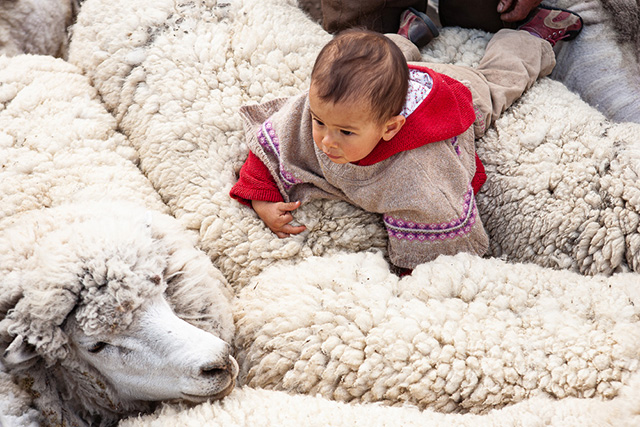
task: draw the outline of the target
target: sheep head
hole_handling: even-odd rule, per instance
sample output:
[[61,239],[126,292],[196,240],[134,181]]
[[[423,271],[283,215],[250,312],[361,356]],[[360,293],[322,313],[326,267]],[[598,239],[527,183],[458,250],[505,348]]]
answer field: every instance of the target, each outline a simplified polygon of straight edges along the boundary
[[[73,213],[72,219],[64,218],[72,212],[64,209],[41,211],[37,221],[33,217],[17,222],[0,233],[0,261],[4,261],[0,281],[0,350],[4,350],[2,361],[8,370],[19,377],[27,378],[38,407],[59,409],[47,412],[49,423],[109,424],[121,416],[152,409],[150,402],[179,399],[194,402],[223,397],[232,390],[238,370],[227,342],[234,332],[227,293],[222,278],[215,276],[209,259],[193,247],[193,242],[167,215],[151,214],[125,205],[118,207],[97,204]],[[179,296],[185,286],[202,305],[189,314],[188,305],[178,303],[179,310],[195,324],[211,323],[209,332],[198,328],[178,317],[167,299],[167,294]]]

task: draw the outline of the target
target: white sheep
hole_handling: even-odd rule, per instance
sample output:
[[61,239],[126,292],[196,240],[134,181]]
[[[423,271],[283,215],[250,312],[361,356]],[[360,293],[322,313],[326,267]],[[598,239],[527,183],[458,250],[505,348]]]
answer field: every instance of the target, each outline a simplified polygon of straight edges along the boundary
[[614,397],[640,365],[640,278],[634,273],[591,277],[543,268],[532,264],[510,264],[494,259],[482,259],[465,254],[440,258],[417,267],[410,276],[398,279],[380,254],[359,253],[310,258],[296,265],[271,267],[250,281],[238,294],[234,304],[237,355],[241,367],[238,381],[249,386],[315,395],[346,402],[382,402],[389,405],[409,404],[445,412],[469,411],[477,414],[543,394],[558,398],[574,397]]
[[[310,255],[384,248],[386,235],[378,217],[338,202],[316,202],[302,207],[296,216],[310,231],[286,240],[276,240],[252,211],[229,199],[228,192],[247,153],[238,109],[243,103],[258,102],[306,90],[315,55],[330,36],[298,9],[295,2],[287,0],[185,3],[168,0],[161,2],[121,2],[116,9],[106,0],[86,0],[77,20],[69,58],[88,74],[140,155],[142,169],[167,201],[172,213],[189,228],[200,230],[200,243],[234,286],[240,287],[269,264],[280,259],[299,260]],[[497,122],[495,128],[476,144],[489,178],[477,201],[491,241],[490,255],[591,274],[640,269],[638,170],[635,142],[640,131],[638,124],[613,124],[558,82],[543,78]],[[489,35],[481,31],[448,28],[422,51],[424,60],[474,66],[482,55]]]
[[69,39],[67,30],[72,24],[78,9],[80,0],[3,0],[0,4],[0,55],[12,56],[24,53],[46,55],[50,55],[65,58],[67,54]]
[[[341,254],[344,264],[320,260],[298,263],[312,255],[327,257],[338,252],[384,251],[386,236],[379,218],[343,203],[322,200],[302,207],[295,217],[309,228],[303,235],[281,240],[272,235],[251,210],[229,199],[228,193],[247,154],[238,107],[305,91],[314,57],[330,36],[301,12],[293,0],[260,0],[184,2],[171,1],[86,0],[73,30],[69,59],[87,74],[140,157],[140,166],[181,223],[200,232],[200,243],[240,296],[236,308],[242,379],[250,384],[353,401],[383,401],[392,405],[410,401],[432,408],[485,411],[537,395],[614,397],[638,365],[637,312],[627,299],[631,298],[638,307],[636,274],[588,278],[565,272],[488,260],[456,258],[456,269],[444,260],[418,268],[411,277],[398,281],[381,258],[375,258],[369,278],[374,292],[364,285],[354,258]],[[559,83],[544,78],[515,104],[477,146],[490,178],[477,200],[492,241],[492,256],[592,274],[640,269],[638,160],[634,147],[639,130],[635,124],[613,124]],[[424,60],[472,65],[481,57],[488,38],[485,32],[450,28],[423,51]],[[386,333],[379,343],[396,341],[381,353],[363,353],[363,331]],[[341,282],[324,281],[326,300],[312,284],[329,271],[336,277],[351,274]],[[592,300],[597,314],[592,320],[571,305],[571,296],[581,306]],[[377,308],[372,315],[355,316],[366,302]],[[455,335],[457,320],[477,334]],[[533,323],[518,325],[525,302],[533,305],[524,314]],[[597,301],[598,295],[616,297],[617,306]],[[525,287],[543,291],[541,299],[526,296]],[[387,314],[398,323],[375,329]],[[420,330],[420,320],[432,330],[413,341]],[[323,265],[321,272],[304,270],[313,261]],[[276,334],[304,324],[284,340]],[[486,286],[494,301],[473,292]],[[323,334],[320,325],[333,326],[332,321],[345,322]],[[439,293],[431,302],[437,310],[427,311],[430,292]],[[433,280],[423,270],[441,266]],[[447,292],[457,292],[461,286],[465,293],[445,299]],[[334,295],[331,286],[345,286],[342,294]],[[566,307],[571,316],[564,317],[556,304]],[[431,316],[450,321],[429,323]],[[467,308],[465,298],[478,302]],[[389,382],[375,380],[391,374]],[[536,352],[526,351],[529,341]],[[557,284],[557,296],[549,283]]]
[[478,206],[489,234],[491,255],[521,262],[532,262],[544,266],[581,272],[585,274],[610,274],[623,271],[640,272],[640,148],[638,142],[640,123],[612,123],[557,82],[546,78],[534,87],[504,115],[477,145],[479,156],[483,159],[489,178],[478,199]]
[[232,389],[237,370],[229,345],[234,333],[227,283],[205,254],[195,248],[195,235],[186,231],[170,216],[156,191],[137,168],[138,155],[116,128],[116,122],[99,101],[96,91],[72,64],[47,56],[20,55],[0,58],[0,281],[0,362],[1,422],[25,425],[33,421],[35,407],[46,425],[108,425],[129,414],[150,410],[157,401],[179,399],[196,402],[223,396]]
[[73,32],[69,59],[89,76],[130,141],[140,153],[142,169],[167,202],[172,214],[188,228],[199,230],[201,245],[232,284],[240,286],[274,261],[323,254],[341,248],[354,251],[386,246],[386,234],[378,216],[364,212],[344,203],[329,201],[316,202],[303,209],[304,221],[310,231],[303,236],[285,240],[276,239],[254,214],[231,199],[228,193],[247,154],[238,108],[244,103],[257,102],[304,91],[317,52],[331,37],[301,12],[294,0],[264,1],[252,0],[228,2],[217,1],[190,2],[145,0],[108,2],[103,0],[86,0],[83,5]]
[[[11,225],[0,231],[0,348],[5,369],[33,396],[33,406],[42,412],[45,425],[110,425],[123,417],[152,409],[155,402],[178,399],[196,402],[223,397],[233,389],[238,368],[229,346],[234,331],[224,278],[214,269],[206,255],[197,250],[173,218],[123,202],[93,203],[87,202],[28,212],[11,221]],[[199,328],[176,316],[166,299],[174,303],[177,312]]]
[[[637,143],[640,127],[637,123],[613,123],[557,81],[546,78],[539,81],[508,109],[483,138],[475,144],[487,171],[488,179],[477,198],[478,207],[490,238],[489,256],[500,257],[519,262],[533,262],[543,266],[580,272],[584,274],[609,274],[625,270],[640,271],[640,149]],[[478,30],[465,30],[458,28],[447,28],[422,51],[425,60],[475,66],[483,54],[488,35]],[[618,67],[612,65],[603,72],[615,74]]]
[[569,398],[560,400],[540,397],[531,399],[500,409],[494,410],[485,415],[469,414],[444,414],[429,410],[420,411],[412,406],[390,407],[374,404],[347,404],[328,400],[318,396],[291,395],[283,392],[245,387],[237,388],[223,400],[199,405],[191,408],[181,405],[166,405],[153,414],[137,418],[130,418],[120,423],[121,427],[197,425],[233,427],[258,426],[297,427],[355,426],[370,427],[386,426],[475,427],[551,426],[574,427],[630,427],[640,425],[639,389],[635,380],[636,387],[626,387],[621,396],[611,400]]

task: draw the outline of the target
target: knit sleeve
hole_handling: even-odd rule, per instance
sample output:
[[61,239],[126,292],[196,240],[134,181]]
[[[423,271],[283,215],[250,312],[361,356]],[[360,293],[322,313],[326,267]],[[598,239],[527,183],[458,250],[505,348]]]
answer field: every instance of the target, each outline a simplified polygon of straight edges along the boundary
[[266,166],[251,150],[247,159],[241,168],[238,181],[232,188],[230,192],[231,197],[246,205],[251,206],[251,200],[257,200],[275,202],[280,202],[284,200],[273,177]]
[[471,185],[475,194],[477,194],[487,179],[487,177],[484,166],[481,161],[477,153],[475,155],[476,172],[471,182]]

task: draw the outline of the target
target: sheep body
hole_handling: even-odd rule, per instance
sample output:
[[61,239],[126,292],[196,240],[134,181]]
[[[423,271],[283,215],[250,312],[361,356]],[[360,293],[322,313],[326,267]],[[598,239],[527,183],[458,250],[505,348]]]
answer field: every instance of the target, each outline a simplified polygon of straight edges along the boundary
[[76,67],[62,60],[43,56],[22,55],[14,57],[0,57],[0,160],[1,168],[0,193],[4,201],[0,206],[0,222],[10,223],[21,213],[73,202],[109,198],[130,201],[160,212],[168,211],[155,190],[137,168],[138,154],[123,135],[116,131],[117,123],[100,103],[97,93]]
[[[111,201],[107,203],[76,203],[24,214],[10,226],[0,231],[0,298],[6,311],[0,314],[0,348],[5,350],[4,363],[17,382],[24,385],[33,399],[33,405],[42,412],[45,424],[109,425],[120,418],[153,408],[154,395],[171,392],[173,381],[178,389],[190,385],[191,380],[183,367],[196,358],[200,347],[206,352],[205,367],[218,363],[213,356],[229,345],[215,342],[214,335],[230,342],[234,330],[224,278],[212,267],[206,255],[198,251],[173,219],[130,203]],[[192,322],[210,332],[176,323],[174,314],[167,312],[159,322],[152,316],[141,317],[149,304],[156,312],[161,307],[153,302],[164,298],[166,286],[172,289],[167,293],[170,299],[186,294],[188,299],[179,300],[176,306]],[[148,336],[144,326],[140,335],[138,324],[154,324],[170,325],[169,337],[180,347],[165,355],[165,348],[172,348],[160,329]],[[85,343],[105,342],[114,347],[104,356],[84,352]],[[33,354],[24,363],[20,355],[15,361],[13,345],[21,345],[22,340]],[[121,378],[120,372],[126,372],[131,364],[142,370],[143,380]],[[160,350],[158,372],[146,368],[149,353]],[[115,353],[116,345],[123,346],[124,353],[112,369],[108,356]],[[163,371],[169,375],[169,384],[154,384],[155,378],[164,376]],[[211,393],[228,392],[228,379],[221,380],[222,387]],[[221,366],[226,366],[227,348],[222,356]],[[215,384],[215,377],[206,376],[206,382]],[[236,367],[230,366],[230,373],[235,377]],[[145,340],[155,343],[146,349]],[[147,354],[138,355],[142,347]],[[171,399],[181,397],[173,392]]]
[[313,203],[300,212],[299,219],[307,225],[309,233],[289,240],[274,240],[257,216],[229,198],[228,192],[247,153],[238,109],[243,103],[261,102],[280,96],[294,95],[305,89],[315,55],[331,37],[301,12],[293,0],[185,3],[170,1],[119,2],[113,8],[105,2],[88,0],[83,3],[70,48],[70,60],[88,74],[129,139],[140,153],[142,169],[168,203],[172,214],[188,228],[199,231],[202,246],[233,285],[239,287],[273,261],[285,259],[299,260],[308,255],[319,255],[341,248],[355,251],[386,246],[386,234],[378,216],[364,212],[344,203],[325,201]]
[[[640,236],[638,227],[640,218],[639,151],[637,137],[640,133],[640,125],[633,123],[613,124],[557,82],[546,78],[533,87],[510,109],[506,112],[477,144],[478,153],[485,165],[489,179],[477,199],[483,222],[490,236],[490,255],[521,262],[533,262],[543,266],[580,272],[584,274],[603,274],[640,269]],[[566,116],[571,111],[571,121]]]
[[256,277],[238,294],[234,306],[237,330],[236,344],[241,362],[240,380],[248,386],[305,393],[347,402],[383,402],[390,405],[408,404],[448,412],[470,411],[480,413],[538,395],[612,398],[637,368],[640,359],[639,292],[637,275],[629,273],[605,277],[586,278],[575,273],[555,271],[530,264],[510,264],[494,259],[485,260],[465,254],[440,258],[417,267],[412,274],[401,279],[391,273],[381,255],[360,253],[311,258],[293,266],[273,266]]
[[134,427],[172,425],[184,425],[231,426],[264,425],[287,427],[306,426],[419,426],[448,427],[453,425],[461,427],[510,427],[523,425],[532,426],[595,427],[629,427],[639,424],[637,387],[625,389],[622,396],[610,401],[570,398],[558,401],[547,398],[534,398],[484,415],[466,414],[444,414],[429,410],[421,411],[414,407],[389,407],[373,404],[347,404],[328,400],[318,396],[295,395],[269,390],[242,387],[237,389],[222,401],[202,404],[192,408],[166,405],[156,413],[138,418],[131,418],[119,423],[123,427]]
[[[141,168],[168,202],[172,213],[188,228],[199,231],[201,244],[237,290],[275,260],[296,262],[310,255],[320,256],[340,251],[385,250],[386,234],[378,216],[335,201],[317,201],[297,209],[296,219],[308,227],[307,233],[278,241],[251,210],[227,197],[246,152],[238,106],[297,93],[307,88],[310,70],[318,51],[329,37],[292,2],[286,1],[179,4],[171,2],[123,2],[115,12],[104,0],[87,0],[77,20],[69,58],[89,75],[141,157]],[[639,125],[614,124],[558,83],[543,78],[496,123],[495,129],[477,143],[478,152],[488,170],[488,180],[477,201],[491,242],[490,255],[591,274],[639,269],[637,178],[634,143]],[[474,66],[482,55],[489,36],[481,31],[452,28],[430,43],[423,52],[424,60]]]
[[[138,155],[125,137],[116,130],[116,122],[99,101],[95,90],[73,65],[53,57],[22,55],[0,58],[0,194],[3,201],[0,211],[0,325],[1,383],[19,385],[23,392],[3,386],[2,422],[30,423],[37,408],[44,425],[109,425],[123,416],[150,410],[158,387],[143,388],[162,372],[174,372],[181,379],[166,381],[162,387],[172,398],[189,398],[170,390],[173,384],[202,387],[202,395],[220,397],[231,390],[237,370],[226,343],[232,339],[234,330],[229,301],[231,295],[224,278],[205,254],[195,248],[195,235],[184,230],[168,212],[159,195],[137,167]],[[114,380],[127,366],[148,364],[150,350],[135,360],[134,336],[146,337],[148,320],[163,309],[167,322],[173,324],[174,332],[157,328],[156,343],[178,330],[195,338],[183,343],[182,356],[165,354],[166,363],[179,363],[167,369],[149,369],[142,384],[130,384],[124,393],[124,380]],[[95,342],[120,343],[124,337],[130,355],[119,362],[107,381],[106,370],[121,347],[112,346],[108,352],[90,351]],[[166,301],[172,302],[173,313]]]

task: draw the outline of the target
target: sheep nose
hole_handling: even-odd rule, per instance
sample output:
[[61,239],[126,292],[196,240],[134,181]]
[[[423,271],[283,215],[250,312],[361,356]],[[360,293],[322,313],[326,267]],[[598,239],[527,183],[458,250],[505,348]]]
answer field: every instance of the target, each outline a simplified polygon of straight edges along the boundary
[[217,376],[226,375],[235,376],[235,364],[231,356],[231,348],[227,345],[222,354],[218,357],[203,364],[200,368],[200,374],[204,377],[212,378]]
[[232,365],[227,357],[227,362],[215,363],[210,363],[205,365],[200,368],[200,372],[203,377],[209,377],[209,378],[226,375],[230,374],[232,370]]

